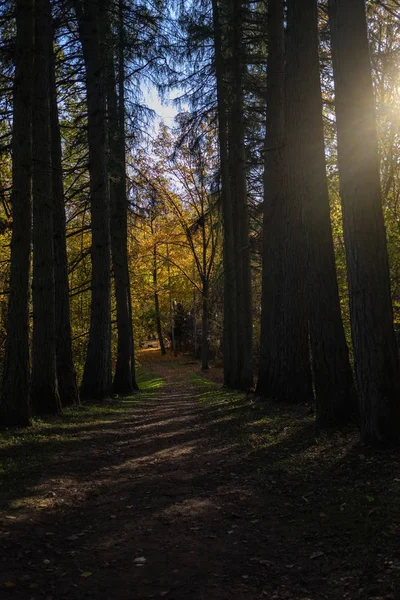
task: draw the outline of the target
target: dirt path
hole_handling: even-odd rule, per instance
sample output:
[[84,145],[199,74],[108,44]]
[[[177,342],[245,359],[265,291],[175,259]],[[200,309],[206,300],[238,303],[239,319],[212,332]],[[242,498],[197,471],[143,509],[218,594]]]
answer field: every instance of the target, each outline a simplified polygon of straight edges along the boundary
[[269,498],[274,492],[261,485],[251,459],[230,439],[220,435],[221,412],[200,405],[190,378],[190,370],[179,370],[157,363],[153,367],[166,383],[124,417],[88,431],[84,428],[76,434],[82,438],[82,448],[59,458],[59,464],[44,473],[35,491],[42,499],[40,508],[5,514],[0,518],[0,597],[31,600],[46,599],[144,600],[148,598],[166,598],[170,600],[278,599],[285,598],[305,599],[346,598],[345,583],[335,580],[335,588],[328,580],[334,570],[315,544],[307,541],[294,525],[282,522],[270,508]]

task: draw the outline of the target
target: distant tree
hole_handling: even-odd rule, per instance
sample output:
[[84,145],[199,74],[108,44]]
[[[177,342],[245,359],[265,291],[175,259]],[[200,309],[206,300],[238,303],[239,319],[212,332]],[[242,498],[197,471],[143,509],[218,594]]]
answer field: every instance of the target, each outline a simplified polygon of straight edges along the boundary
[[363,440],[375,443],[384,443],[399,437],[400,393],[399,361],[393,325],[393,319],[385,228],[382,208],[376,123],[376,109],[371,75],[365,7],[364,0],[329,0],[329,8],[335,88],[335,98],[338,146],[338,159],[350,302],[351,328],[354,352],[356,381],[360,401],[361,433]]

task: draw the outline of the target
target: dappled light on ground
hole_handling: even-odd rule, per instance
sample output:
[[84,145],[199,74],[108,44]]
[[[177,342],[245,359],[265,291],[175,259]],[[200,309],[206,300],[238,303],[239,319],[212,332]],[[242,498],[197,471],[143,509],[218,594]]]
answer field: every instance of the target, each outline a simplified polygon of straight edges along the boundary
[[197,365],[184,365],[184,359],[159,358],[148,351],[140,356],[142,393],[134,398],[68,412],[66,418],[36,424],[28,431],[1,434],[1,512],[0,596],[10,593],[3,582],[12,582],[13,599],[42,598],[81,600],[166,598],[171,600],[277,599],[377,598],[397,598],[400,550],[398,542],[399,512],[396,504],[400,484],[393,476],[393,465],[398,465],[398,456],[387,454],[370,454],[357,445],[355,432],[316,438],[309,407],[278,406],[244,395],[221,389],[219,369],[209,371],[213,381],[199,374]]

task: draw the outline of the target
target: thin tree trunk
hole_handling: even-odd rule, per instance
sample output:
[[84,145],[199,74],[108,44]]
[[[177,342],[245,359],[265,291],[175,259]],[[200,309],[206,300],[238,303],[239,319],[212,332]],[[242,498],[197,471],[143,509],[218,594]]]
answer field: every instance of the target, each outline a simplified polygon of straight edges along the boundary
[[350,310],[357,390],[359,395],[362,439],[375,443],[384,443],[399,437],[399,412],[400,382],[399,363],[394,331],[386,237],[381,198],[378,148],[376,128],[376,110],[372,83],[364,0],[329,0],[329,6],[336,101],[339,171],[350,302]]
[[12,217],[11,264],[7,322],[7,336],[3,371],[2,394],[0,400],[0,426],[22,426],[29,425],[30,417],[30,406],[29,402],[30,386],[29,341],[29,284],[32,207],[31,200],[32,182],[32,85],[34,38],[34,15],[33,0],[17,0],[15,9],[16,13],[16,31],[15,70],[13,96],[12,167]]
[[177,351],[175,337],[174,323],[173,304],[172,296],[171,281],[170,267],[169,254],[169,247],[168,243],[166,247],[167,253],[167,259],[168,281],[169,294],[170,316],[171,337],[172,349],[175,357],[177,355]]
[[99,5],[89,0],[75,0],[75,4],[86,69],[86,78],[88,117],[89,167],[90,178],[92,246],[91,251],[92,266],[90,331],[86,359],[80,393],[82,399],[104,400],[109,397],[111,384],[110,377],[111,350],[110,299],[110,204],[107,156],[106,109],[106,97],[103,54],[101,50],[101,34]]
[[51,147],[50,74],[50,60],[53,42],[52,31],[51,6],[49,0],[35,0],[35,31],[33,117],[32,124],[33,154],[33,282],[32,286],[33,308],[32,374],[31,389],[31,399],[33,412],[40,415],[59,412],[61,408],[57,387],[56,358],[55,284],[54,237],[53,214],[54,210]]
[[193,294],[193,347],[193,358],[196,359],[197,357],[197,317],[196,319],[197,306],[196,289],[194,289]]
[[161,353],[163,355],[167,354],[166,353],[163,335],[161,321],[159,301],[158,288],[157,265],[157,247],[154,243],[153,252],[153,274],[154,294],[155,312],[157,333],[159,341]]
[[224,80],[225,68],[221,27],[221,18],[218,0],[212,0],[214,49],[217,90],[218,128],[221,180],[221,188],[223,223],[223,253],[224,275],[224,314],[223,337],[224,377],[224,385],[229,388],[236,388],[238,381],[238,329],[237,306],[237,291],[233,213],[231,192],[230,188],[227,131],[228,127],[227,116],[226,84]]
[[56,346],[56,357],[58,389],[62,406],[69,406],[79,403],[79,394],[73,360],[69,295],[68,264],[66,242],[66,219],[64,201],[61,138],[58,112],[55,70],[55,58],[52,46],[50,57],[50,100],[51,134],[52,174],[54,237],[55,283]]
[[244,140],[243,91],[243,59],[242,26],[243,21],[242,6],[242,0],[233,0],[233,6],[231,39],[232,49],[232,104],[230,108],[230,120],[228,145],[229,153],[231,195],[234,211],[236,263],[238,338],[238,378],[237,386],[241,389],[250,389],[253,385],[252,360],[253,337],[252,314],[252,295],[249,226],[247,199],[246,164]]
[[202,370],[207,371],[209,368],[208,360],[209,352],[209,344],[208,340],[209,330],[209,317],[208,294],[209,287],[208,282],[204,276],[202,290],[202,341],[201,350]]
[[305,0],[300,4],[294,0],[289,0],[287,16],[287,48],[286,52],[287,70],[286,88],[287,100],[287,126],[286,147],[290,153],[288,177],[291,198],[298,198],[303,208],[303,222],[306,244],[306,277],[309,308],[310,337],[312,354],[317,411],[316,415],[317,423],[320,427],[340,426],[355,418],[357,411],[357,403],[341,315],[330,216],[328,186],[327,187],[322,110],[322,103],[319,70],[317,0]]

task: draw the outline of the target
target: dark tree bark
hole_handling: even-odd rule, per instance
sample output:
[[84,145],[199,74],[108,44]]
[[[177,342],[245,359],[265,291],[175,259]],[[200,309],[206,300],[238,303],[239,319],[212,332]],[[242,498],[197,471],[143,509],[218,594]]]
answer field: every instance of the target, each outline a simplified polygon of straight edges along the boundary
[[100,4],[87,0],[75,0],[75,4],[86,70],[86,79],[88,119],[89,167],[90,178],[92,246],[91,248],[92,272],[91,290],[92,294],[89,338],[86,359],[80,393],[82,399],[102,400],[108,398],[111,386],[110,375],[111,356],[110,257],[110,203],[107,153],[106,90],[100,18]]
[[232,99],[230,109],[228,149],[229,155],[231,195],[232,199],[235,240],[236,279],[238,331],[238,376],[237,387],[241,389],[250,389],[253,385],[252,360],[253,353],[252,296],[250,254],[249,224],[247,198],[246,165],[244,137],[243,92],[243,58],[242,25],[243,21],[242,0],[233,0],[233,7],[231,19],[231,36]]
[[259,371],[256,392],[265,397],[272,397],[275,392],[273,388],[273,373],[277,366],[279,359],[278,353],[279,343],[276,333],[280,328],[278,324],[282,321],[281,286],[282,281],[280,265],[281,261],[281,244],[283,221],[282,209],[284,180],[283,175],[283,156],[285,113],[284,107],[285,89],[284,7],[284,0],[268,0],[268,45],[267,68],[267,113],[265,147],[264,183],[263,243],[262,266],[262,291],[260,349]]
[[52,174],[54,235],[55,285],[56,344],[56,357],[58,389],[62,406],[66,407],[79,403],[79,394],[73,360],[70,314],[68,270],[68,264],[66,242],[66,219],[64,201],[61,138],[58,112],[55,70],[55,58],[53,48],[51,48],[50,61],[50,97]]
[[29,284],[32,206],[31,202],[32,186],[32,86],[34,35],[34,17],[33,0],[16,0],[16,17],[15,73],[13,95],[12,167],[12,229],[10,287],[8,305],[7,328],[2,388],[2,395],[0,401],[0,426],[24,426],[29,424],[30,416],[29,395],[30,391],[29,336]]
[[228,127],[227,111],[226,84],[224,79],[225,69],[220,10],[218,0],[212,0],[214,49],[215,57],[215,67],[217,87],[218,123],[221,181],[221,188],[223,223],[224,300],[223,348],[224,366],[224,385],[229,388],[236,388],[238,381],[238,330],[237,307],[237,291],[233,213],[229,174],[229,167],[227,133]]
[[52,180],[51,141],[50,86],[50,59],[53,43],[51,9],[49,0],[35,0],[35,45],[33,75],[34,79],[33,90],[33,117],[32,124],[33,158],[33,280],[32,288],[33,310],[32,374],[31,389],[31,400],[34,413],[39,415],[61,411],[61,406],[57,388],[56,359],[55,285],[54,238],[53,212],[54,208]]
[[291,198],[299,198],[303,208],[303,222],[306,244],[306,277],[309,308],[308,313],[316,399],[316,419],[319,426],[324,428],[346,424],[350,418],[356,418],[357,403],[341,315],[330,216],[328,188],[327,184],[322,113],[322,102],[319,71],[317,0],[304,0],[301,4],[295,0],[289,0],[287,14],[287,47],[286,51],[287,71],[286,85],[287,101],[287,129],[286,144],[290,155],[288,177]]
[[304,253],[304,244],[302,232],[302,209],[300,199],[294,192],[291,168],[291,141],[293,124],[288,116],[286,108],[291,99],[287,98],[285,87],[284,35],[283,30],[284,19],[283,2],[271,1],[269,5],[268,27],[269,37],[267,92],[267,121],[266,144],[264,232],[262,332],[260,371],[257,390],[261,394],[281,401],[294,402],[306,402],[312,400],[311,370],[308,340],[308,327],[304,281],[305,276]]
[[108,129],[110,149],[110,189],[111,211],[111,244],[117,319],[117,358],[113,383],[113,392],[119,395],[130,395],[137,389],[135,377],[133,329],[131,315],[130,282],[128,259],[128,244],[127,219],[128,203],[126,186],[125,157],[125,132],[124,67],[123,10],[120,2],[119,19],[119,61],[118,84],[119,94],[117,94],[117,83],[115,75],[113,44],[112,36],[108,27],[107,72]]
[[388,442],[399,436],[399,404],[400,390],[399,363],[394,332],[385,228],[382,208],[376,123],[376,113],[371,74],[364,0],[330,0],[329,4],[335,88],[340,188],[341,193],[350,303],[351,324],[357,388],[359,395],[362,439],[375,443]]

